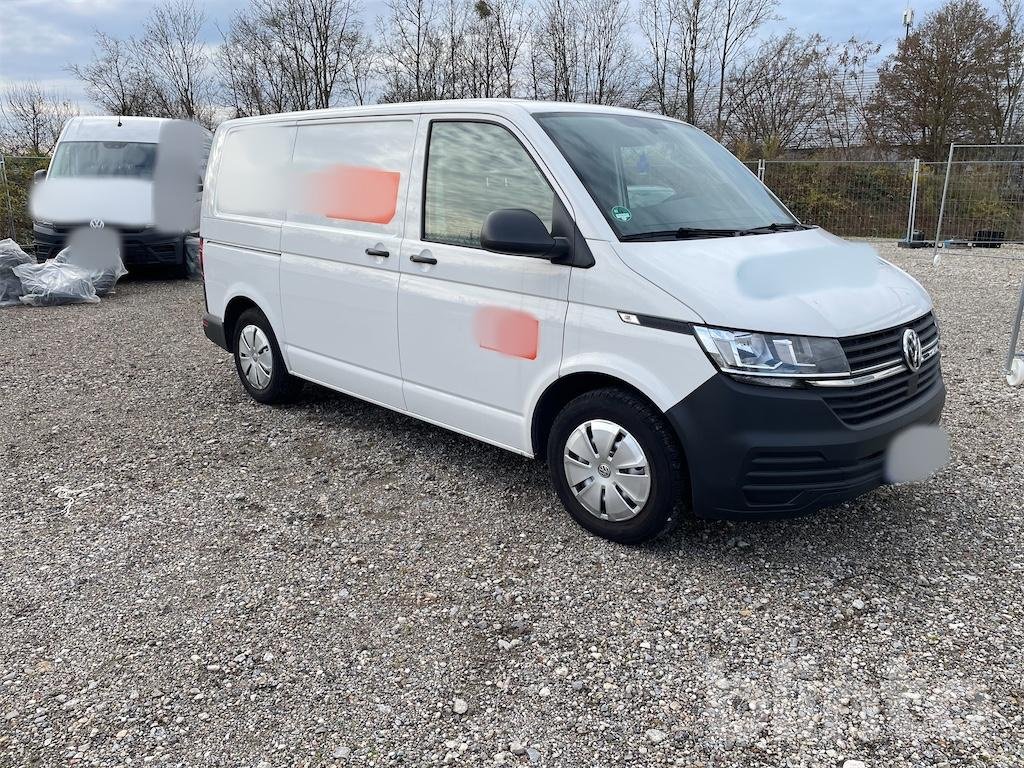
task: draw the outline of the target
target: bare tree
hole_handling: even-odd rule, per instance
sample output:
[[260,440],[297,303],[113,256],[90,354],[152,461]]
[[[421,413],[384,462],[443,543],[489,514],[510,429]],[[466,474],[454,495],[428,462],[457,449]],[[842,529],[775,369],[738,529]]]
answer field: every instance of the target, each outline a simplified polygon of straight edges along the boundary
[[638,72],[632,47],[629,42],[630,25],[629,20],[630,10],[627,0],[582,0],[580,10],[583,20],[584,40],[581,55],[583,72],[582,81],[583,99],[591,103],[635,106],[638,102]]
[[727,97],[733,104],[731,121],[728,127],[729,137],[735,144],[757,148],[763,157],[775,157],[787,148],[805,146],[821,125],[822,108],[826,92],[821,65],[830,55],[826,41],[817,34],[804,38],[791,31],[784,35],[765,40],[752,57],[731,74]]
[[1020,0],[1001,0],[1001,33],[998,39],[992,66],[984,69],[988,80],[988,88],[992,95],[991,119],[993,140],[998,143],[1012,143],[1022,140],[1022,97],[1024,93],[1024,9]]
[[678,43],[681,23],[677,9],[676,0],[640,0],[639,27],[648,47],[646,65],[649,83],[648,87],[653,105],[662,115],[676,116],[681,113],[682,105],[679,99],[683,91],[683,73],[681,49]]
[[489,26],[494,42],[496,67],[499,73],[500,84],[496,96],[513,97],[517,92],[517,73],[519,69],[522,52],[528,36],[529,21],[523,0],[478,0],[477,4],[478,10],[483,6],[488,9]]
[[715,13],[718,17],[718,47],[716,53],[716,61],[718,68],[718,86],[717,101],[714,124],[714,133],[719,139],[724,135],[727,118],[726,83],[728,72],[739,54],[765,22],[772,18],[778,0],[716,0]]
[[822,135],[818,143],[829,147],[841,156],[847,157],[855,150],[873,143],[875,132],[867,110],[873,87],[868,74],[868,64],[880,50],[880,45],[851,39],[844,44],[829,46],[823,51],[824,57],[819,64],[819,81],[823,90],[823,107],[821,113]]
[[48,155],[52,150],[67,119],[78,114],[78,110],[68,97],[54,90],[42,88],[38,82],[30,81],[13,84],[7,87],[3,95],[2,114],[3,119],[0,125],[0,143],[5,153],[39,156]]
[[433,99],[439,97],[434,74],[439,63],[437,34],[435,29],[436,11],[431,0],[386,0],[386,15],[378,19],[378,31],[382,41],[382,66],[385,83],[383,101],[397,101]]
[[110,114],[129,116],[151,114],[153,110],[153,98],[154,84],[152,78],[134,53],[130,42],[117,39],[98,31],[95,34],[95,45],[90,62],[84,65],[70,65],[66,69],[84,83],[86,92],[90,99]]
[[144,27],[143,36],[132,41],[131,49],[135,56],[153,76],[156,86],[153,92],[163,116],[194,120],[208,125],[212,124],[212,82],[209,57],[201,38],[202,30],[205,23],[205,11],[191,0],[167,0],[153,7]]
[[651,81],[648,88],[657,109],[664,114],[681,118],[693,124],[703,123],[708,110],[706,102],[712,88],[712,73],[715,45],[719,27],[716,0],[641,0],[641,29],[648,48],[647,70]]
[[343,102],[365,103],[371,90],[370,75],[376,63],[376,50],[364,34],[361,18],[362,7],[357,0],[253,0],[249,7],[233,15],[217,56],[222,78],[222,85],[237,114],[258,114],[270,112],[324,108]]

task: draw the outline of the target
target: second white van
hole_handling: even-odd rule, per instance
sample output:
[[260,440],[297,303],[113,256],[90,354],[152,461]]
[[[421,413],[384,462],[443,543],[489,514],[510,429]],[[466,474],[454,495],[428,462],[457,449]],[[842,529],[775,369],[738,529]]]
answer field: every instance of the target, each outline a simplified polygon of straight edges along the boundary
[[802,514],[855,497],[884,483],[886,453],[894,438],[913,425],[937,423],[944,403],[937,327],[929,297],[917,282],[870,250],[799,222],[749,170],[706,134],[683,122],[636,111],[587,105],[503,100],[399,104],[265,116],[224,122],[216,132],[207,172],[201,219],[207,337],[233,354],[241,383],[254,399],[269,404],[293,397],[307,380],[548,463],[555,489],[572,517],[592,532],[622,542],[643,542],[667,528],[682,503],[704,518],[758,518]]

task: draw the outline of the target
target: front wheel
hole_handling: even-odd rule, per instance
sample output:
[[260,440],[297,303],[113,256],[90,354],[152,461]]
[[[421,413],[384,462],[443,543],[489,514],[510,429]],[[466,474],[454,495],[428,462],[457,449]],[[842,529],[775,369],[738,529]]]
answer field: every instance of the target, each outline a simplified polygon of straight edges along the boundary
[[259,309],[251,308],[241,314],[234,328],[233,349],[237,373],[241,382],[250,396],[261,403],[270,404],[291,401],[302,388],[302,381],[288,373],[275,336],[267,318]]
[[618,389],[603,389],[584,393],[568,403],[556,418],[549,435],[547,451],[549,468],[555,488],[567,510],[580,525],[598,535],[621,543],[634,544],[651,539],[670,527],[682,496],[685,474],[681,451],[663,415],[637,395]]

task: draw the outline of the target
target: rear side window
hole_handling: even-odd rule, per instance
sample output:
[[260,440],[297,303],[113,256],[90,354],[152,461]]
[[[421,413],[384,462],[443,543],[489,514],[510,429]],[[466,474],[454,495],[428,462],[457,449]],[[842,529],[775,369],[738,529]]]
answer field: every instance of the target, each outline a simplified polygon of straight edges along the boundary
[[250,125],[231,129],[224,138],[215,178],[216,187],[215,204],[217,213],[279,220],[284,218],[284,205],[290,186],[289,162],[295,127],[283,125]]
[[522,144],[505,128],[491,123],[438,121],[431,126],[426,174],[423,240],[480,248],[480,231],[485,218],[492,211],[507,208],[521,208],[533,211],[545,223],[550,233],[555,199],[553,191]]
[[293,159],[293,169],[298,187],[288,204],[288,221],[391,234],[400,234],[402,217],[399,213],[399,202],[403,200],[415,137],[413,121],[407,120],[382,120],[378,121],[353,121],[298,126]]

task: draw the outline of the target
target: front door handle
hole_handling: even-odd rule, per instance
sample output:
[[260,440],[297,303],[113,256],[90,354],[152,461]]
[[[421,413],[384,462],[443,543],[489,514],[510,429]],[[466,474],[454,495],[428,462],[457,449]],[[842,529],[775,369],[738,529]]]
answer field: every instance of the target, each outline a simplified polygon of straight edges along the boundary
[[436,265],[438,260],[427,253],[422,253],[420,254],[415,254],[410,256],[410,261],[417,263]]
[[376,257],[382,257],[386,258],[390,255],[388,250],[370,247],[365,249],[366,255]]

